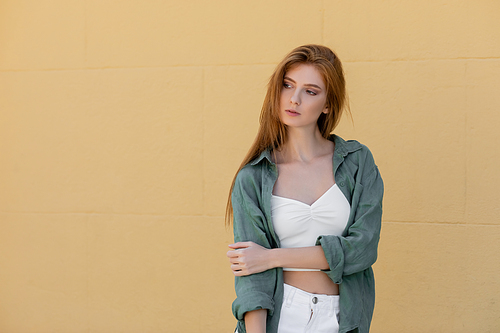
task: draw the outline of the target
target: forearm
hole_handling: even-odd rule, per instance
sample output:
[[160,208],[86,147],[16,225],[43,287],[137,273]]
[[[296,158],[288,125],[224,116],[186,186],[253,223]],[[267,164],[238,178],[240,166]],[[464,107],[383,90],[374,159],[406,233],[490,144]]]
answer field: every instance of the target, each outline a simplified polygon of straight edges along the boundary
[[309,269],[321,269],[328,270],[329,266],[323,250],[321,246],[312,246],[310,247],[288,248],[278,248],[269,250],[269,259],[272,267],[302,268]]
[[244,317],[246,329],[247,333],[266,333],[266,325],[267,309],[258,309],[260,310],[255,310],[247,312]]

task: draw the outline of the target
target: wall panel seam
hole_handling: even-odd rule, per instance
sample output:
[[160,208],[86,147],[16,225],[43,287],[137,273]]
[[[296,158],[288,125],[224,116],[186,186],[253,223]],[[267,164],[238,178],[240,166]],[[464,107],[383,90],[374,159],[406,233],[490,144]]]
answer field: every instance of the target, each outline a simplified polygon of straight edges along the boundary
[[454,222],[441,222],[443,221],[435,222],[434,222],[412,221],[383,221],[382,224],[399,224],[414,225],[418,224],[423,225],[438,225],[457,226],[461,226],[459,227],[468,226],[483,226],[500,227],[500,224],[494,224],[476,223]]
[[[271,63],[247,63],[243,64],[239,63],[219,64],[181,65],[157,66],[129,66],[125,67],[121,66],[117,67],[110,66],[98,67],[72,68],[62,69],[58,68],[32,69],[0,69],[0,73],[5,72],[39,72],[74,71],[97,70],[115,70],[119,69],[123,70],[130,69],[157,69],[180,68],[195,68],[218,67],[229,67],[234,66],[234,67],[264,66],[277,65],[276,61]],[[470,61],[484,61],[491,60],[496,61],[500,60],[500,57],[475,57],[471,58],[465,57],[458,57],[456,58],[436,58],[414,59],[395,59],[373,60],[343,60],[343,63],[382,63],[415,62],[447,61],[461,61],[465,60]]]
[[181,214],[160,214],[138,213],[117,213],[95,212],[20,212],[4,211],[0,211],[0,214],[7,215],[89,215],[87,216],[98,215],[131,216],[159,217],[195,217],[199,218],[200,217],[205,218],[203,217],[214,218],[219,218],[223,219],[225,217],[222,215],[212,215],[202,214],[198,215],[186,214],[187,215]]
[[201,71],[202,71],[201,75],[202,87],[201,95],[202,103],[201,117],[202,129],[202,134],[201,132],[202,140],[201,157],[202,163],[201,161],[202,185],[202,191],[201,195],[202,199],[202,211],[205,215],[206,209],[206,200],[205,191],[206,187],[205,160],[205,117],[204,118],[205,110],[205,100],[206,92],[205,67],[202,67]]

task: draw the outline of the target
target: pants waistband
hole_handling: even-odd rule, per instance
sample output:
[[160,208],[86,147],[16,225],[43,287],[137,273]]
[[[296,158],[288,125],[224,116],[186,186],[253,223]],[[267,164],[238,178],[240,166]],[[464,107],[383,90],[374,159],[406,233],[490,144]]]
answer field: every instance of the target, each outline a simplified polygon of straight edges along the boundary
[[316,304],[324,306],[329,306],[329,305],[333,308],[339,308],[339,295],[332,295],[318,294],[310,293],[300,289],[284,283],[284,302],[286,306],[290,306],[291,302],[302,304]]

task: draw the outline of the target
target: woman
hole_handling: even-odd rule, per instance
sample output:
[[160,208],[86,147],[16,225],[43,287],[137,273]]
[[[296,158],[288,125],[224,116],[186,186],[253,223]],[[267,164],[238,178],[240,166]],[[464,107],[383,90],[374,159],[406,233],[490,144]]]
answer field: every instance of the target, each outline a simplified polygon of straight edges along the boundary
[[356,141],[345,141],[332,133],[339,121],[346,102],[345,83],[341,62],[329,48],[318,45],[305,45],[295,49],[284,58],[271,77],[260,117],[260,126],[256,139],[239,169],[232,184],[226,214],[226,223],[233,221],[235,243],[227,254],[234,274],[237,298],[233,303],[233,312],[238,321],[237,332],[315,332],[368,332],[374,307],[374,282],[372,266],[376,259],[381,224],[383,185],[378,169],[368,148]]

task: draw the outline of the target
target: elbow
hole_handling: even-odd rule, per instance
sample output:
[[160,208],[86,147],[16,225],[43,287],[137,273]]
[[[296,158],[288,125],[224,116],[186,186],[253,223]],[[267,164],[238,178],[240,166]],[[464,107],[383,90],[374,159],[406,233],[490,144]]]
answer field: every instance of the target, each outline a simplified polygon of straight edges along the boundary
[[360,252],[354,258],[348,259],[344,268],[344,274],[349,275],[363,271],[371,267],[376,261],[378,257],[377,245],[373,245],[375,246],[370,246],[365,249],[365,251]]

